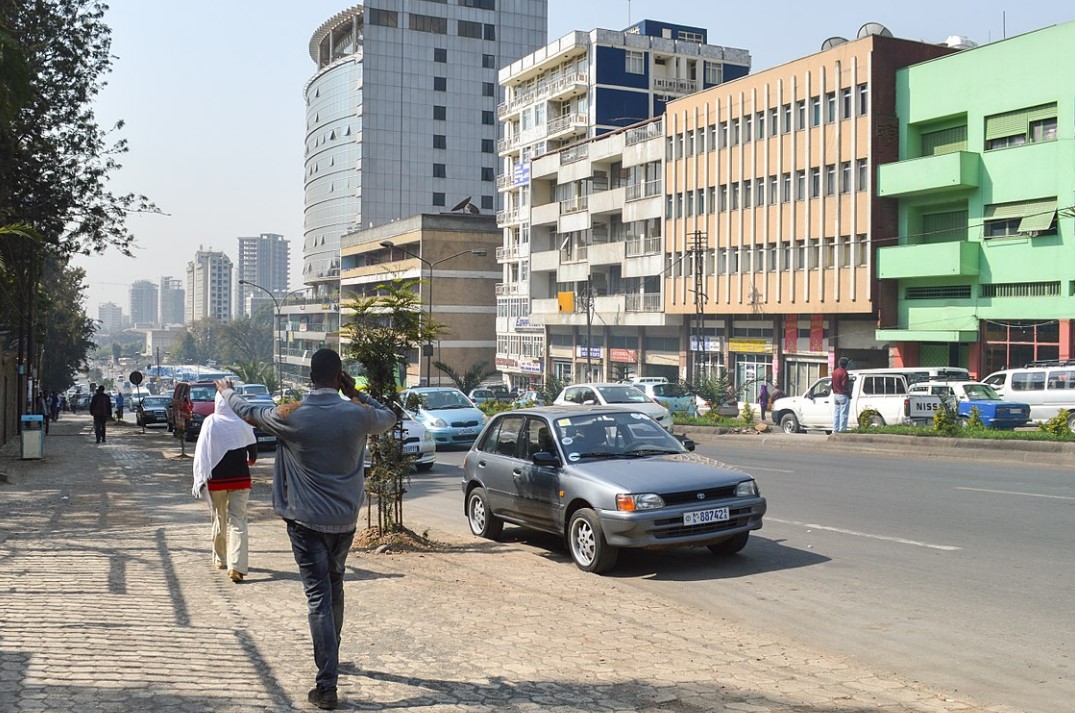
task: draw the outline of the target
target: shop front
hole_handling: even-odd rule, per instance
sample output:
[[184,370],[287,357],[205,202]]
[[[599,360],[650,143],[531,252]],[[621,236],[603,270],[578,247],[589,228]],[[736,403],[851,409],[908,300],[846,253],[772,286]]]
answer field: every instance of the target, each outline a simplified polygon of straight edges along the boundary
[[771,338],[741,337],[732,337],[728,342],[728,348],[733,360],[733,383],[738,399],[742,402],[756,403],[762,383],[772,383],[773,371],[773,344]]

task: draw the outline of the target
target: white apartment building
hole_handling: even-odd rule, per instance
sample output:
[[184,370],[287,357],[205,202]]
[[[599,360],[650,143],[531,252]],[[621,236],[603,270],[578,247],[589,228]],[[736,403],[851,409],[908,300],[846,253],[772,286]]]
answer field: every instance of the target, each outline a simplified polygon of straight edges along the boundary
[[[656,165],[646,158],[652,125],[633,132],[631,149],[626,146],[627,133],[605,145],[589,140],[661,115],[670,100],[747,75],[751,58],[746,50],[709,45],[705,29],[644,20],[621,32],[600,29],[573,32],[500,70],[506,101],[497,108],[503,135],[499,141],[501,208],[497,220],[505,235],[497,257],[503,268],[503,282],[497,286],[497,365],[515,387],[542,380],[548,366],[562,378],[577,379],[612,373],[608,354],[595,363],[596,340],[583,348],[577,333],[571,335],[571,360],[560,353],[567,348],[564,330],[552,330],[560,355],[547,361],[552,345],[545,342],[546,314],[559,293],[594,296],[593,322],[605,319],[602,308],[616,309],[607,299],[619,294],[626,308],[627,290],[633,290],[632,307],[641,306],[641,295],[654,290],[649,263],[664,261],[660,256],[630,269],[607,262],[591,276],[585,256],[591,245],[620,244],[595,251],[608,261],[617,253],[626,257],[627,241],[660,235],[661,206],[625,207],[628,179],[636,191],[659,190],[663,150],[653,148]],[[622,366],[616,369],[630,373],[644,365],[636,360],[645,349],[641,346],[616,352]],[[598,192],[608,193],[597,213],[588,207],[589,196]],[[561,317],[560,327],[575,326],[576,317]],[[541,316],[531,315],[531,299],[541,305]],[[629,320],[635,328],[647,321],[637,314]],[[588,366],[574,358],[579,353],[590,355]],[[631,249],[642,250],[646,240]],[[608,202],[615,195],[621,203]]]
[[230,321],[232,314],[232,262],[224,252],[199,250],[187,267],[186,308],[186,315],[188,323],[207,318],[211,318],[221,321]]
[[[288,292],[289,284],[290,250],[290,241],[278,234],[264,233],[257,236],[238,237],[237,279],[257,285],[281,298]],[[235,310],[236,316],[252,316],[252,297],[259,296],[271,302],[265,294],[255,287],[237,282]]]
[[123,330],[124,315],[121,307],[113,302],[107,302],[99,305],[98,313],[101,333],[106,334],[115,334]]
[[152,327],[157,324],[158,316],[158,289],[156,284],[147,280],[136,280],[131,284],[129,292],[131,324],[135,327]]
[[163,327],[173,324],[183,324],[185,311],[185,292],[182,280],[168,276],[162,276],[160,280],[159,301],[159,324]]

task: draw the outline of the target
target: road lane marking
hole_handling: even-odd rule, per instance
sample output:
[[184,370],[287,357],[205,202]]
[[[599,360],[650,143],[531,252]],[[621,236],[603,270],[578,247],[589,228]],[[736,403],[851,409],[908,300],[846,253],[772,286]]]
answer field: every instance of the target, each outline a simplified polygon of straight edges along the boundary
[[970,491],[988,493],[1032,497],[1063,500],[1075,500],[1075,497],[1043,494],[1025,492],[997,490],[980,488],[962,487],[955,487],[956,490]]
[[865,533],[852,530],[796,521],[784,520],[766,517],[766,521],[792,525],[844,534],[890,542],[946,551],[956,551],[963,548],[956,546],[934,544],[902,538]]

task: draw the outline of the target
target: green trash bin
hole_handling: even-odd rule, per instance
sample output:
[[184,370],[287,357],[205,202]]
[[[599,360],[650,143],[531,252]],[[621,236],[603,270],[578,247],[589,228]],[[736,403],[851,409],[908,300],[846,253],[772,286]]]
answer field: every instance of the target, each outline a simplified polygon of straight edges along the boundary
[[44,431],[44,416],[31,414],[21,416],[21,459],[43,459]]

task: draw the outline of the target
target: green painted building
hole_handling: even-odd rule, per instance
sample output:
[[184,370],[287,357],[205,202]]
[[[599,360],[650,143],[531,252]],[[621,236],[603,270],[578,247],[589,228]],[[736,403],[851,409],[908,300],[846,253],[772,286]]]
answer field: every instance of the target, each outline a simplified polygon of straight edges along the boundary
[[999,369],[1038,360],[1072,359],[1073,320],[1075,316],[1075,73],[1075,22],[1054,26],[902,69],[897,74],[897,109],[900,137],[900,161],[879,167],[878,195],[898,201],[899,231],[876,253],[882,298],[877,338],[889,344],[892,365],[963,365],[981,377]]

